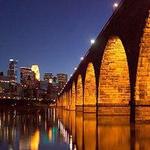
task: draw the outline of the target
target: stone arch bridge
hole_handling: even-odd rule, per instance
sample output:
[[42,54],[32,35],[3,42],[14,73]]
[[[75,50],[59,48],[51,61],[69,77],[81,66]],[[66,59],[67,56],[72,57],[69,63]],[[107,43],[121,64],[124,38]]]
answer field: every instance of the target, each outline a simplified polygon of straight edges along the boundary
[[64,88],[60,94],[57,99],[57,107],[63,107],[69,110],[74,110],[88,112],[94,112],[98,109],[98,114],[127,114],[134,113],[137,106],[137,111],[140,111],[141,106],[146,106],[150,105],[150,0],[123,0],[118,8],[114,13],[106,24],[103,29],[98,36],[95,43],[91,47],[88,51],[86,55],[79,65],[77,69]]

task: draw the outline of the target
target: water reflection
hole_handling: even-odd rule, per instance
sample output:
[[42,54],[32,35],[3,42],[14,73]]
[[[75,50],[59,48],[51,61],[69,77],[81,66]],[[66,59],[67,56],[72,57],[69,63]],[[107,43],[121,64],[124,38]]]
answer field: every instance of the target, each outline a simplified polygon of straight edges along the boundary
[[57,111],[59,120],[61,120],[62,124],[62,126],[63,124],[66,132],[67,130],[70,138],[68,142],[70,145],[70,149],[87,150],[94,150],[98,149],[105,150],[113,149],[115,150],[119,149],[123,147],[122,149],[127,149],[127,150],[131,148],[130,145],[130,128],[129,117],[105,117],[99,116],[101,117],[97,118],[95,113],[87,113],[77,112],[71,111],[59,110]]
[[98,141],[99,149],[104,150],[121,150],[119,149],[126,150],[130,150],[130,129],[129,118],[125,116],[122,117],[124,118],[118,117],[107,117],[109,116],[102,117],[102,115],[99,119],[98,126]]
[[7,150],[9,149],[14,150],[41,150],[54,149],[68,150],[66,149],[75,150],[124,150],[145,150],[149,149],[150,145],[150,122],[139,122],[135,124],[131,125],[129,121],[130,120],[128,116],[102,116],[96,117],[96,113],[87,113],[71,111],[68,111],[60,109],[45,109],[41,108],[35,109],[24,109],[0,108],[0,149]]
[[134,127],[136,127],[135,129],[136,133],[135,131],[136,135],[136,146],[135,144],[136,150],[146,150],[150,149],[150,124],[148,123],[139,123],[139,124]]
[[84,135],[83,130],[83,113],[81,112],[77,112],[76,115],[76,138],[77,136],[76,140],[77,148],[78,150],[82,150],[83,148],[83,133]]
[[35,109],[27,108],[29,109],[17,108],[17,109],[5,107],[0,109],[0,149],[7,150],[9,149],[14,150],[35,150],[42,149],[40,150],[53,149],[68,149],[69,146],[66,143],[59,130],[58,125],[58,121],[55,116],[55,110],[53,109]]
[[57,110],[58,118],[60,120],[63,127],[64,132],[66,132],[65,136],[69,137],[67,143],[68,143],[71,150],[75,149],[80,150],[112,150],[148,150],[150,145],[150,124],[148,123],[144,123],[130,124],[130,120],[129,116],[102,116],[96,117],[96,113],[87,113],[70,111],[62,110]]
[[83,129],[84,127],[84,137],[83,135],[84,141],[84,149],[89,150],[95,150],[96,148],[96,117],[95,113],[90,114],[86,113],[84,115],[84,121],[83,125],[84,123]]

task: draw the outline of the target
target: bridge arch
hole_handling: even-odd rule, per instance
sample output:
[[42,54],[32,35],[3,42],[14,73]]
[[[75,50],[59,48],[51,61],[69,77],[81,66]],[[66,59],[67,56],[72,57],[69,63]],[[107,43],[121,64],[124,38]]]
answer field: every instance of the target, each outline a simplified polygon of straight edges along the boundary
[[65,103],[65,96],[63,92],[62,99],[63,107],[64,109],[66,104]]
[[94,67],[92,63],[89,63],[87,67],[85,76],[84,89],[84,106],[88,105],[92,105],[95,106],[96,104],[96,80]]
[[66,101],[67,99],[66,104],[67,105],[66,108],[69,109],[69,99],[70,101],[69,92],[68,90],[66,93]]
[[150,13],[149,11],[149,16],[146,20],[146,24],[144,29],[143,32],[143,38],[142,36],[141,40],[139,55],[138,63],[137,74],[136,81],[135,96],[135,100],[139,100],[144,101],[150,100]]
[[64,106],[65,110],[67,107],[67,96],[65,91],[63,95]]
[[129,73],[127,57],[125,51],[124,47],[121,40],[116,36],[112,36],[114,37],[110,37],[105,48],[103,56],[101,63],[100,71],[99,84],[99,90],[98,103],[123,104],[129,104],[130,98],[130,84]]
[[82,77],[79,73],[77,81],[77,88],[76,92],[77,90],[76,97],[76,106],[82,106],[83,104],[83,86],[82,81]]
[[75,93],[76,89],[75,91],[75,84],[74,81],[72,85],[71,96],[71,110],[75,110],[75,100],[76,102],[75,97],[76,99]]
[[69,111],[71,108],[72,99],[71,94],[72,96],[71,92],[71,90],[72,92],[71,87],[68,92],[68,97],[69,103],[68,101],[69,105]]

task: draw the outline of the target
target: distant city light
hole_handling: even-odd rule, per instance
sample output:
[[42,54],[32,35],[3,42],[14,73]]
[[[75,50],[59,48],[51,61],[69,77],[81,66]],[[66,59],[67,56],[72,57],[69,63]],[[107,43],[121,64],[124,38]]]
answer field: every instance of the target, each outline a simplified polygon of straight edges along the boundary
[[49,83],[52,83],[54,81],[51,79],[49,79]]
[[94,39],[91,39],[90,43],[91,41],[91,45],[92,45],[96,42],[95,41]]
[[84,57],[80,57],[81,62],[83,59],[84,61]]
[[113,8],[116,9],[119,5],[120,4],[116,2],[113,4]]
[[9,61],[14,61],[14,59],[9,59]]

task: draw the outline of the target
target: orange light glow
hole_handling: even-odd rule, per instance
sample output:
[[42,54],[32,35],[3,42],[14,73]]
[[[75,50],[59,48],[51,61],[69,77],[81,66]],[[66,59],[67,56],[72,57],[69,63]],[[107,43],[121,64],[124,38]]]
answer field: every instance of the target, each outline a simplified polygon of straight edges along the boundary
[[68,93],[69,101],[69,109],[71,109],[71,102],[72,104],[71,100],[72,102],[71,93],[71,88]]
[[69,92],[67,90],[66,95],[66,109],[69,109]]
[[100,72],[99,93],[98,102],[101,103],[117,103],[128,104],[130,99],[130,88],[129,75],[128,64],[126,55],[125,50],[121,41],[118,37],[111,37],[108,42],[106,46],[101,64]]
[[76,137],[77,137],[76,141],[78,149],[78,150],[82,150],[83,148],[83,122],[84,124],[83,117],[83,113],[81,112],[77,112],[76,115],[76,119],[75,117],[76,121],[75,119],[76,125]]
[[[129,150],[131,149],[130,146],[131,143],[130,142],[131,137],[130,132],[130,125],[127,124],[128,120],[124,117],[117,118],[117,117],[113,119],[112,117],[104,117],[101,119],[99,119],[98,132],[98,141],[99,149],[102,150],[120,150],[120,146],[121,148],[121,150]],[[139,149],[134,148],[137,150]],[[137,135],[139,135],[138,133]],[[111,135],[113,136],[110,136]]]
[[71,104],[71,110],[75,110],[75,83],[73,83],[72,87],[72,91]]
[[36,131],[32,137],[31,138],[31,146],[30,144],[31,150],[38,150],[40,139],[40,134],[39,130],[36,130]]
[[50,142],[52,141],[52,128],[49,128],[48,135]]
[[[95,150],[96,148],[96,114],[94,113],[90,113],[88,114],[84,114],[84,138],[85,150]],[[89,137],[90,134],[90,139]]]
[[67,104],[66,93],[63,94],[63,100],[62,98],[63,102],[63,107],[65,107],[66,109]]
[[146,24],[145,28],[143,32],[144,32],[142,39],[141,38],[140,50],[138,64],[136,84],[136,90],[135,99],[137,100],[141,100],[145,101],[146,100],[150,100],[150,13],[149,16],[147,20],[146,19]]
[[79,106],[83,105],[83,92],[82,79],[81,75],[78,76],[77,85],[77,93],[76,97],[77,97],[76,101],[76,105],[81,105]]
[[76,114],[75,111],[70,111],[69,116],[69,128],[72,136],[73,142],[74,144],[75,142],[75,134],[76,130],[75,125],[76,121],[75,123],[75,118]]
[[92,63],[89,63],[86,71],[85,83],[84,90],[84,105],[96,105],[96,83],[94,68]]

